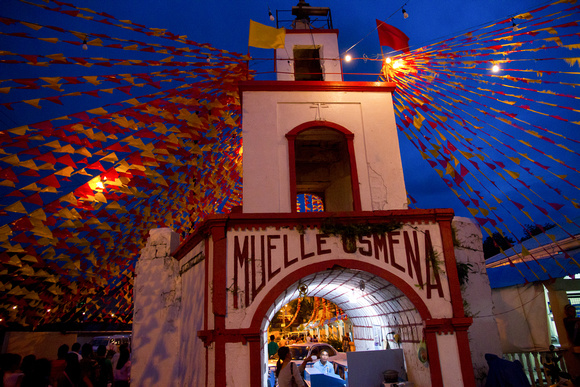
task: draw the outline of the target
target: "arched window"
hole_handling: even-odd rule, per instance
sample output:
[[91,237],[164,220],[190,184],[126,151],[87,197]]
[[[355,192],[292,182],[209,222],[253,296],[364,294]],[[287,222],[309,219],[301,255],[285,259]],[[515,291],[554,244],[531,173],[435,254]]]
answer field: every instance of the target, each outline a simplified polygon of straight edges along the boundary
[[[320,200],[324,211],[360,211],[360,200],[354,160],[352,141],[353,137],[352,133],[338,125],[326,122],[315,121],[301,125],[286,135],[289,140],[291,187],[294,202],[298,204],[304,195],[313,195]],[[295,210],[299,213],[301,207],[297,205]]]

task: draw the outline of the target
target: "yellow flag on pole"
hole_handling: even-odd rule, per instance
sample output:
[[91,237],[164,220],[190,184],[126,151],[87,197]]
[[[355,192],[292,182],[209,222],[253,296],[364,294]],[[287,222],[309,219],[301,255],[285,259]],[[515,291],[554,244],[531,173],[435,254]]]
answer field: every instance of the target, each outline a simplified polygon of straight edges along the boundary
[[250,19],[249,46],[261,48],[284,48],[285,44],[285,29],[283,28],[278,29],[255,22]]

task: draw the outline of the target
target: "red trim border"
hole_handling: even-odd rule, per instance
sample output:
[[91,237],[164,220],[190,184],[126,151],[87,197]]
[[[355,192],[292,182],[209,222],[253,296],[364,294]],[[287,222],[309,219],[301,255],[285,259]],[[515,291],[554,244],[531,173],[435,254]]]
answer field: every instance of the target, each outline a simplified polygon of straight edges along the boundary
[[395,83],[389,82],[363,82],[341,81],[244,81],[239,83],[240,94],[249,91],[293,91],[350,92],[394,92],[396,87]]

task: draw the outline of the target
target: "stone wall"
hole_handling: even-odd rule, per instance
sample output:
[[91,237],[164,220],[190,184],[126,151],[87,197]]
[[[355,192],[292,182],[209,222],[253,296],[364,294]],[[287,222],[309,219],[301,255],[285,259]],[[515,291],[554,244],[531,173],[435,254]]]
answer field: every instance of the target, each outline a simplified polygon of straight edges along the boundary
[[134,308],[132,346],[132,379],[131,384],[137,386],[176,386],[180,385],[178,381],[180,363],[176,360],[179,356],[180,345],[179,334],[181,325],[180,316],[180,311],[182,307],[181,294],[181,278],[179,274],[179,262],[172,258],[170,254],[177,248],[180,237],[169,228],[152,229],[146,247],[142,249],[140,258],[135,268],[134,295]]
[[469,327],[468,334],[473,366],[477,385],[483,385],[484,378],[489,370],[484,355],[488,353],[496,354],[501,357],[502,353],[497,325],[493,313],[493,306],[489,281],[486,270],[482,244],[482,235],[479,227],[471,219],[460,217],[454,217],[453,225],[455,232],[455,256],[458,263],[468,265],[468,275],[462,289],[462,296],[464,300],[465,314],[473,318],[473,324]]

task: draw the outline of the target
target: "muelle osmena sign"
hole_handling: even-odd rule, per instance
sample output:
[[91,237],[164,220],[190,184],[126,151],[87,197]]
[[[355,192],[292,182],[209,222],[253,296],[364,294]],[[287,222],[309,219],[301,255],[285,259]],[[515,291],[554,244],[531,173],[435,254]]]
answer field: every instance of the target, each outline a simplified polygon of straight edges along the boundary
[[[266,286],[272,280],[279,280],[282,272],[304,261],[339,259],[350,259],[365,260],[393,273],[415,286],[425,290],[427,299],[444,296],[441,282],[439,266],[443,266],[438,253],[434,251],[431,234],[434,230],[428,226],[424,229],[411,228],[371,235],[343,238],[320,233],[315,230],[308,230],[304,233],[289,229],[279,230],[274,229],[259,231],[241,231],[228,233],[228,257],[233,257],[233,261],[229,263],[228,271],[233,270],[233,282],[231,287],[234,297],[234,308],[238,308],[240,301],[247,307]],[[240,298],[237,293],[242,293]]]

